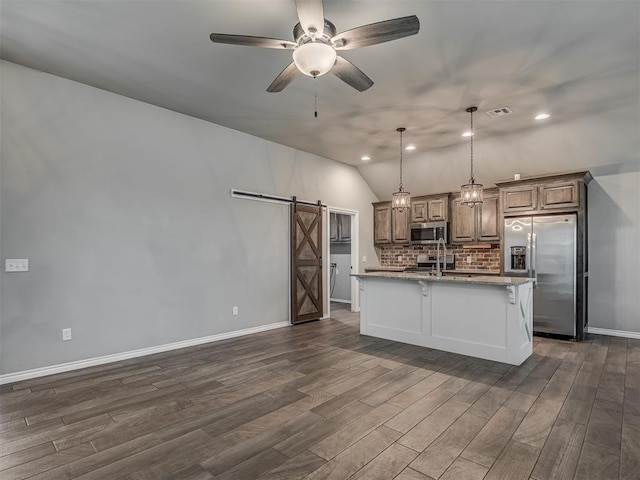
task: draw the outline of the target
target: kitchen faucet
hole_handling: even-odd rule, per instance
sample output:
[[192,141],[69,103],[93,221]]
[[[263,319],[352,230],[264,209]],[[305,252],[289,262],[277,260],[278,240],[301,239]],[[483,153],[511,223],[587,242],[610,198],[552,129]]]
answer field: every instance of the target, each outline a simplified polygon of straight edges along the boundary
[[[436,271],[436,276],[441,278],[443,272],[446,267],[446,263],[447,253],[445,241],[443,238],[439,238],[437,242],[437,248]],[[443,248],[443,264],[442,270],[440,264],[440,245],[441,241]]]

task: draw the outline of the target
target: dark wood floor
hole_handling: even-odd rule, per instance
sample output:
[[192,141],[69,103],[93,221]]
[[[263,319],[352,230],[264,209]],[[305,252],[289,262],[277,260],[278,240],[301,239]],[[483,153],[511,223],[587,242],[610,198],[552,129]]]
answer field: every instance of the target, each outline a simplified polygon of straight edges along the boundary
[[640,341],[601,336],[583,344],[536,338],[534,355],[518,367],[361,336],[358,332],[358,316],[335,303],[331,319],[0,387],[0,479],[13,479],[240,479],[396,479],[400,480],[551,479],[638,479],[640,470]]

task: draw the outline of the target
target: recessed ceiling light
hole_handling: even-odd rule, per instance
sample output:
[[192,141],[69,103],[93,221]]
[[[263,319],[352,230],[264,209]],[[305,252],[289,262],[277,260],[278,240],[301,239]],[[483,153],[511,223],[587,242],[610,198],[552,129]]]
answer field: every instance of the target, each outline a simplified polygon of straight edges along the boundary
[[469,137],[473,136],[473,133],[471,131],[467,131],[462,134],[463,137]]
[[546,119],[550,117],[550,114],[546,113],[541,113],[535,116],[535,120],[542,120]]
[[362,162],[363,161],[367,161],[371,159],[371,157],[367,155],[365,155],[361,157]]
[[409,145],[405,148],[408,151],[412,151],[416,149],[416,146],[411,144]]

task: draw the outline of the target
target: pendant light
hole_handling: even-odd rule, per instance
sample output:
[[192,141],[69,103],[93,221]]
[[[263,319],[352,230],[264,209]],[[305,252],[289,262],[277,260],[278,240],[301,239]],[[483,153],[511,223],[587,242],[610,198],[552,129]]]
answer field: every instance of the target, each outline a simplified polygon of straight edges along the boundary
[[473,140],[474,136],[473,125],[473,112],[477,111],[477,107],[470,107],[465,110],[470,113],[471,120],[470,141],[470,178],[468,183],[461,186],[461,203],[473,207],[476,205],[481,205],[483,202],[483,185],[475,182],[473,170]]
[[401,127],[396,129],[400,134],[400,179],[399,188],[397,192],[393,193],[392,208],[400,212],[410,207],[410,193],[405,191],[404,190],[402,180],[402,170],[403,150],[402,135],[407,128]]

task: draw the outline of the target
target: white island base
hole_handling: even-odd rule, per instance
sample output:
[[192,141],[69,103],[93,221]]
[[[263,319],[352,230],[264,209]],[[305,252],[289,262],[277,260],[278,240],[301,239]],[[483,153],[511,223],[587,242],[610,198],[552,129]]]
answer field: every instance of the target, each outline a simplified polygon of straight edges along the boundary
[[526,279],[512,279],[508,277],[438,278],[405,273],[377,273],[356,274],[360,283],[361,306],[360,329],[362,334],[515,365],[519,365],[532,354],[533,345],[532,336],[532,284]]

